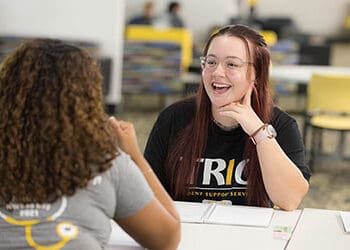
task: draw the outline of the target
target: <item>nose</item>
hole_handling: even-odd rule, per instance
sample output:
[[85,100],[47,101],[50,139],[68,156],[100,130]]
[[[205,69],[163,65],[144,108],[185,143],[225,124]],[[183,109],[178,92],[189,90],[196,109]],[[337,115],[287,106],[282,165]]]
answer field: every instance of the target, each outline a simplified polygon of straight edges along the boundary
[[221,62],[219,62],[214,70],[212,74],[215,75],[221,75],[219,76],[225,75],[225,68]]

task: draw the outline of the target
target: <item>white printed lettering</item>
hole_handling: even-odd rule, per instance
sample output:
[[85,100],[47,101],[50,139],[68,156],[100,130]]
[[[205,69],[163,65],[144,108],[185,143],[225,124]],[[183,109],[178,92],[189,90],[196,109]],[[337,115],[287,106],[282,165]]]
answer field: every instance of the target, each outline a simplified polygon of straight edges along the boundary
[[[215,177],[218,185],[224,185],[225,183],[224,175],[221,173],[219,172],[226,168],[226,162],[222,159],[205,159],[204,165],[203,180],[203,185],[209,185],[211,176],[212,175]],[[214,164],[218,166],[214,169],[213,170],[213,166]]]
[[237,165],[235,173],[235,179],[238,184],[244,185],[248,184],[246,183],[248,182],[242,179],[243,173],[244,168],[246,164],[248,161],[249,160],[244,160],[242,161]]

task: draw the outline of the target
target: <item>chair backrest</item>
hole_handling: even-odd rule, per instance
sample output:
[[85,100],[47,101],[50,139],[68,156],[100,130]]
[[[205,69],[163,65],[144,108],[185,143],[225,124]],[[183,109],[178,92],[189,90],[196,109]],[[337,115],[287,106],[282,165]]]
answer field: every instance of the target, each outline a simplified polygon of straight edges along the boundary
[[308,86],[307,93],[307,112],[312,113],[310,112],[341,113],[350,113],[350,75],[328,75],[314,74],[311,79]]

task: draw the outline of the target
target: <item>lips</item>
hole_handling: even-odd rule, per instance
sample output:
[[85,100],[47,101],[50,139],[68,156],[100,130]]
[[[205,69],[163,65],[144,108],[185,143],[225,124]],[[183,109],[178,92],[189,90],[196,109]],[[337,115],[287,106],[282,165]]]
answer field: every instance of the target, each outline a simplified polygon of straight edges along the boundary
[[215,94],[222,94],[229,90],[232,86],[228,84],[213,82],[212,85],[211,85]]

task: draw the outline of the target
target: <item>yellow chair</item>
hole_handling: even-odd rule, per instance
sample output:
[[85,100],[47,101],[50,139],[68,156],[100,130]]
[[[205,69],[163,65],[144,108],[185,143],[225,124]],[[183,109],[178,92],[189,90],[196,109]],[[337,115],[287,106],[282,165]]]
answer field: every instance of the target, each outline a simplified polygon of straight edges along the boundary
[[322,148],[322,131],[327,130],[338,131],[342,133],[338,144],[337,152],[343,156],[344,141],[345,137],[344,134],[346,131],[350,131],[350,75],[343,76],[339,75],[324,75],[314,74],[308,85],[307,94],[307,115],[304,126],[304,143],[306,139],[308,126],[312,128],[311,139],[311,143],[309,164],[312,171],[315,158]]

